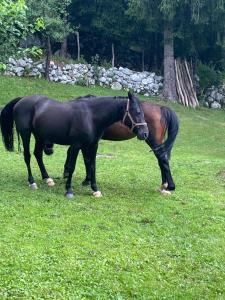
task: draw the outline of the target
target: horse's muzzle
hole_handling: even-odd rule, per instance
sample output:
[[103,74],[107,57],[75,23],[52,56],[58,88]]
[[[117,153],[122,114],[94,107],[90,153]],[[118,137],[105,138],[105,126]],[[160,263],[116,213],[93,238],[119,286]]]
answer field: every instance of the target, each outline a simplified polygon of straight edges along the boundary
[[147,128],[147,130],[145,129],[138,128],[136,134],[138,139],[141,140],[145,140],[148,138],[149,132]]

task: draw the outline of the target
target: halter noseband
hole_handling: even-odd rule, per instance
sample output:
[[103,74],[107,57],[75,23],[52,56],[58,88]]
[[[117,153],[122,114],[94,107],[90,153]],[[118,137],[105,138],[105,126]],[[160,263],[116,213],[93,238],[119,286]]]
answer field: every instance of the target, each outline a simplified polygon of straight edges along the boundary
[[130,113],[129,110],[130,102],[129,97],[127,101],[126,111],[124,115],[122,123],[125,125],[125,120],[127,116],[128,116],[130,120],[132,125],[131,130],[132,132],[133,130],[136,126],[140,126],[147,125],[147,123],[145,122],[140,123],[136,123],[133,119],[133,118]]

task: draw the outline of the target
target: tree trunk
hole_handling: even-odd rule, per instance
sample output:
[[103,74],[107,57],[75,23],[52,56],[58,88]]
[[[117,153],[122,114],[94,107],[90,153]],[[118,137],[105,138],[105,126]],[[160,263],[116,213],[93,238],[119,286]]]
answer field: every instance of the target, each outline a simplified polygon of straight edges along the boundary
[[115,65],[115,54],[114,43],[112,43],[112,67],[116,66]]
[[46,80],[49,80],[49,74],[50,62],[52,53],[51,52],[51,44],[49,35],[46,39],[46,58],[45,71],[45,75],[44,75]]
[[164,97],[172,101],[176,101],[178,98],[176,87],[175,63],[174,56],[173,32],[173,30],[172,23],[166,23],[165,21],[164,28],[164,88],[163,93]]
[[61,44],[60,55],[60,56],[65,58],[67,55],[67,38],[65,38]]
[[144,73],[145,69],[145,52],[143,47],[142,52],[142,70]]
[[80,42],[79,31],[76,31],[75,34],[76,34],[77,46],[77,59],[79,62],[80,58]]

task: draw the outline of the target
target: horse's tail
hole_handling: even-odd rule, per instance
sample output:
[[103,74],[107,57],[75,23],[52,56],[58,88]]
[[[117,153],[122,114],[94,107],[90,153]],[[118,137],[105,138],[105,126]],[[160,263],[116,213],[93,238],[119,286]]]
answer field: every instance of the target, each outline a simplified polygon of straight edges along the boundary
[[175,112],[169,108],[167,107],[161,107],[162,119],[163,122],[165,122],[167,129],[167,138],[163,144],[161,145],[166,153],[168,158],[170,158],[172,148],[179,130],[179,121],[177,116]]
[[5,146],[6,150],[11,151],[15,150],[14,149],[14,143],[13,132],[14,122],[13,109],[17,102],[19,102],[22,98],[23,97],[19,97],[17,98],[16,98],[11,101],[2,109],[0,117],[0,123],[2,135],[3,142]]

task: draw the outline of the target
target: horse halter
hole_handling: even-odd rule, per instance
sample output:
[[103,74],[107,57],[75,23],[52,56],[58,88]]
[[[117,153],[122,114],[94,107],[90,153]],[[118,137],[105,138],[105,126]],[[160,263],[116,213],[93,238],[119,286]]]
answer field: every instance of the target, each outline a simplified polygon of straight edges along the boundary
[[131,130],[133,133],[133,129],[137,126],[141,126],[146,125],[148,124],[146,122],[136,123],[133,119],[133,118],[130,113],[129,111],[130,103],[129,97],[127,101],[126,111],[124,115],[122,123],[125,125],[125,121],[126,117],[129,117],[130,120],[132,125]]

